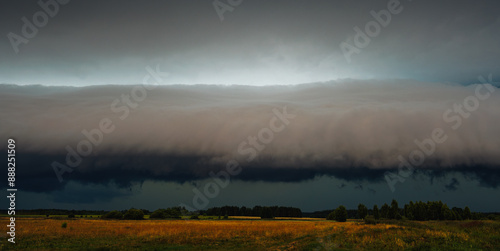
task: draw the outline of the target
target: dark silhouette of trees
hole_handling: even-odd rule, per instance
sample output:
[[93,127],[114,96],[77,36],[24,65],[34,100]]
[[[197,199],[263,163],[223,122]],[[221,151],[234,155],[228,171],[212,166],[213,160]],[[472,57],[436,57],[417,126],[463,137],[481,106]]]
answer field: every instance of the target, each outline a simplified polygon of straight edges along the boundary
[[380,215],[379,210],[377,205],[374,205],[373,210],[373,215],[376,220],[380,219]]
[[123,214],[119,211],[115,210],[110,212],[109,212],[103,215],[102,218],[107,219],[121,219],[123,218]]
[[382,218],[386,218],[386,220],[389,216],[389,213],[390,209],[387,203],[384,203],[384,204],[381,208],[380,213],[380,217]]
[[393,199],[391,203],[391,206],[389,210],[388,217],[390,219],[401,219],[401,214],[400,216],[398,203],[397,201]]
[[404,207],[403,213],[406,218],[408,219],[412,219],[414,217],[413,215],[413,211],[411,210],[410,209],[414,207],[414,205],[412,201],[410,201],[410,204],[405,204]]
[[428,209],[428,205],[420,201],[416,203],[415,210],[414,209],[415,220],[423,221],[428,220],[428,214],[429,216]]
[[[176,207],[164,209],[158,209],[150,214],[150,219],[179,219],[182,215],[189,216],[195,213],[199,215],[219,216],[220,220],[224,215],[233,216],[254,216],[267,218],[280,217],[303,217],[301,216],[322,218],[326,217],[329,220],[333,220],[346,221],[343,219],[364,218],[369,214],[373,214],[373,218],[377,220],[382,218],[389,219],[400,219],[403,215],[405,219],[418,221],[435,220],[478,220],[487,219],[488,214],[484,213],[471,212],[469,207],[462,208],[454,207],[450,209],[446,204],[440,201],[415,202],[411,201],[400,209],[397,200],[392,200],[390,206],[386,203],[379,209],[379,205],[374,205],[372,210],[368,210],[363,204],[359,204],[357,209],[347,210],[345,207],[341,206],[333,211],[327,210],[308,213],[303,213],[299,208],[275,206],[270,207],[256,206],[252,208],[248,207],[227,206],[210,208],[206,210],[202,210],[195,212],[189,212],[186,208],[180,207]],[[136,209],[108,212],[100,210],[74,210],[52,209],[33,209],[31,210],[18,210],[15,214],[22,215],[45,215],[49,216],[66,215],[70,218],[76,215],[82,218],[91,215],[100,215],[104,219],[143,219],[144,214],[149,214],[148,210]],[[500,218],[498,215],[492,214],[489,218],[494,219]],[[337,212],[343,212],[338,215]]]
[[326,218],[328,220],[335,220],[335,215],[336,211],[335,210],[331,212],[330,212]]
[[466,206],[464,209],[463,214],[463,219],[472,219],[472,215],[470,210],[469,207]]
[[347,211],[345,207],[341,205],[336,209],[331,212],[327,217],[327,220],[334,220],[340,222],[345,222],[347,219]]
[[346,208],[342,205],[335,210],[335,220],[339,222],[345,222],[347,219],[347,212]]
[[450,210],[448,206],[445,204],[443,204],[441,208],[440,220],[454,220],[456,219],[452,210]]
[[407,219],[420,221],[433,220],[463,220],[472,218],[470,210],[467,206],[463,209],[455,207],[451,209],[445,204],[441,201],[432,201],[424,202],[420,201],[413,203],[415,202],[410,201],[409,204],[405,204],[403,211],[404,215]]
[[[261,216],[263,210],[268,207],[256,206],[252,208],[232,206],[226,206],[222,207],[216,207],[210,208],[204,211],[200,211],[200,213],[213,216],[220,216],[224,215],[233,216],[257,216],[257,217]],[[268,208],[270,208],[274,217],[302,217],[302,212],[299,208],[289,207],[283,207],[273,206]]]
[[368,212],[368,210],[366,206],[362,204],[359,204],[358,207],[358,218],[363,219],[367,216]]
[[144,219],[144,212],[142,210],[138,209],[131,208],[123,215],[123,219],[132,220],[140,220]]
[[181,208],[179,207],[173,207],[175,208],[159,209],[154,211],[150,216],[150,218],[163,219],[180,219],[182,214],[181,212]]
[[165,210],[163,209],[157,209],[159,210],[155,210],[150,216],[151,219],[157,218],[158,219],[165,219],[166,217]]
[[452,210],[455,216],[456,220],[464,220],[463,215],[464,217],[464,210],[461,208],[453,207]]
[[272,219],[274,218],[274,214],[272,208],[270,207],[264,207],[261,212],[260,218],[261,217],[263,219]]

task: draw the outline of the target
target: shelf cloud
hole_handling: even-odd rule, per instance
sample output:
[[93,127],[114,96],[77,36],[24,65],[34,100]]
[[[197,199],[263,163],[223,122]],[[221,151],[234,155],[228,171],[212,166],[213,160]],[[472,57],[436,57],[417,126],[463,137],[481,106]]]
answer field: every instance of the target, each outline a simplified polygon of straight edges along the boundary
[[382,180],[384,171],[398,171],[403,159],[417,170],[441,172],[445,171],[474,172],[490,186],[497,186],[499,181],[491,181],[492,175],[499,175],[500,153],[500,92],[493,85],[480,83],[468,86],[400,80],[346,80],[290,86],[253,87],[249,86],[114,86],[62,87],[0,85],[0,113],[3,119],[0,136],[5,139],[14,136],[18,138],[17,148],[25,167],[18,172],[32,189],[57,189],[64,185],[58,179],[53,166],[69,168],[61,176],[66,180],[95,183],[112,181],[126,187],[133,181],[158,180],[188,181],[209,178],[210,173],[225,169],[228,163],[237,163],[244,170],[233,178],[245,180],[282,181],[299,181],[321,175],[332,175],[345,179],[359,179]]

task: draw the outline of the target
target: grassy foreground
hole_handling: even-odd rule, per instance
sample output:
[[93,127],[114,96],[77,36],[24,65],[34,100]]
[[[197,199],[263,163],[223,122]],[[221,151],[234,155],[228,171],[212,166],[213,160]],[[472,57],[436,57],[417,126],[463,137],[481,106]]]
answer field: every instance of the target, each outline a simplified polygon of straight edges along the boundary
[[[350,221],[342,223],[322,220],[253,220],[249,219],[211,220],[146,220],[140,221],[85,219],[16,218],[16,244],[8,243],[5,231],[0,246],[0,250],[29,249],[47,250],[60,249],[107,250],[139,249],[156,250],[174,249],[189,250],[215,250],[338,250],[362,249],[373,250],[489,250],[500,248],[500,221],[466,221],[432,222],[395,221],[369,225],[360,222]],[[1,225],[7,225],[9,220],[5,217],[1,217]],[[65,221],[68,227],[61,227]]]

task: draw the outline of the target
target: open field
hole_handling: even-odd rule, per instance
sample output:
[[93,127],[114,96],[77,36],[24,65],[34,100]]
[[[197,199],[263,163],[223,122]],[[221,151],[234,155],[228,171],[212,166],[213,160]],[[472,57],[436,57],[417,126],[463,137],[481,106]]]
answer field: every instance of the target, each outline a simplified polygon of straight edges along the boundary
[[[431,222],[395,221],[369,225],[356,221],[350,221],[343,223],[321,220],[234,220],[145,220],[139,221],[88,219],[82,218],[72,219],[16,218],[16,244],[8,243],[4,233],[1,243],[1,250],[22,249],[36,249],[41,250],[64,249],[112,250],[125,249],[181,249],[186,250],[193,249],[272,250],[322,250],[341,249],[400,250],[428,250],[433,248],[441,250],[490,250],[500,247],[500,221],[451,221]],[[8,219],[4,217],[0,219],[2,225],[8,224]],[[63,222],[67,222],[67,228],[62,227]]]

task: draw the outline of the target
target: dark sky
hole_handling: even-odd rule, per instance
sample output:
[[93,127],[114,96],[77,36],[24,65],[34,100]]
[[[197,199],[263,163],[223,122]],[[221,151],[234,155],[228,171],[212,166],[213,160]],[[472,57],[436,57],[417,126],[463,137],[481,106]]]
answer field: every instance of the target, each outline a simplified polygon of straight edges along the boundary
[[[0,4],[0,29],[4,37],[0,42],[0,140],[15,139],[17,143],[17,176],[20,193],[19,208],[125,209],[132,207],[154,209],[184,204],[194,208],[193,199],[200,190],[208,200],[207,206],[234,205],[242,206],[271,205],[297,206],[307,211],[333,208],[341,204],[354,209],[360,202],[368,205],[388,203],[395,197],[401,204],[413,200],[442,200],[452,206],[468,206],[477,211],[499,211],[500,179],[500,96],[498,78],[500,74],[500,4],[496,1],[243,1],[238,6],[222,5],[231,10],[219,15],[212,1],[75,1],[49,6],[49,14],[35,1],[5,1]],[[401,164],[400,156],[406,159],[432,136],[447,140],[438,144],[412,172],[398,168]],[[103,137],[80,162],[68,156],[89,138],[84,135],[100,129]],[[227,166],[236,162],[242,171],[231,175],[229,184],[212,177],[228,171]],[[386,179],[388,173],[397,174],[399,180],[392,190]],[[72,173],[61,174],[60,165],[71,167]],[[352,48],[355,52],[346,57],[342,48]],[[211,196],[204,191],[208,183],[215,194]],[[103,132],[103,128],[112,127],[111,133]],[[28,27],[34,22],[36,32]]]
[[369,13],[388,10],[388,0],[378,1],[244,1],[232,10],[224,13],[221,21],[211,1],[71,1],[59,9],[27,44],[19,44],[16,54],[7,36],[10,32],[22,36],[23,16],[30,20],[42,9],[35,1],[3,1],[0,5],[0,29],[5,38],[0,41],[1,66],[0,83],[62,85],[133,84],[142,82],[144,66],[160,64],[162,69],[171,75],[163,81],[168,84],[233,84],[266,85],[305,83],[343,78],[406,78],[427,81],[473,83],[479,74],[499,74],[500,54],[498,43],[500,39],[499,1],[400,1],[398,14],[391,14],[391,21],[357,54],[353,54],[349,64],[340,49],[342,41],[354,45],[355,27],[365,30],[366,24],[376,19]]

